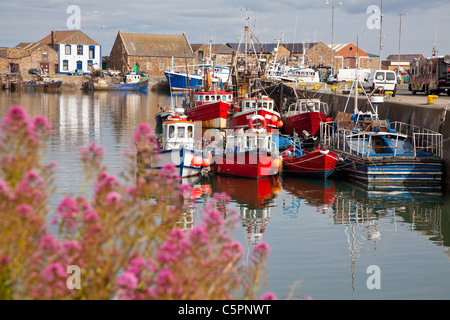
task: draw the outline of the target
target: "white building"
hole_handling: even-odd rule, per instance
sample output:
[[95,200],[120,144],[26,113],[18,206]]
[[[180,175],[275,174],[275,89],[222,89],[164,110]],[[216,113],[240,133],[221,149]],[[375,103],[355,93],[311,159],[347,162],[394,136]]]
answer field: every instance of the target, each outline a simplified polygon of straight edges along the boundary
[[94,68],[101,68],[101,46],[92,39],[79,30],[55,31],[53,30],[48,36],[37,42],[41,43],[45,43],[51,46],[58,51],[58,73],[65,74],[76,71],[87,74]]

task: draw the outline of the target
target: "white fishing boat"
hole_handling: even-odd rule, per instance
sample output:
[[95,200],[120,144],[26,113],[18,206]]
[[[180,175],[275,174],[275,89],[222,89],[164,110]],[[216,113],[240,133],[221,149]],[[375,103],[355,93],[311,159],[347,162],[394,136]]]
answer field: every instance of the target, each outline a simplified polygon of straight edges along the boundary
[[174,113],[168,116],[162,125],[162,135],[160,139],[160,151],[158,155],[156,163],[151,167],[154,169],[160,169],[169,163],[173,163],[177,169],[181,178],[189,177],[201,174],[202,169],[209,166],[202,157],[202,150],[195,150],[195,145],[194,134],[195,126],[193,121],[190,121],[186,115],[184,115],[184,108],[175,108]]

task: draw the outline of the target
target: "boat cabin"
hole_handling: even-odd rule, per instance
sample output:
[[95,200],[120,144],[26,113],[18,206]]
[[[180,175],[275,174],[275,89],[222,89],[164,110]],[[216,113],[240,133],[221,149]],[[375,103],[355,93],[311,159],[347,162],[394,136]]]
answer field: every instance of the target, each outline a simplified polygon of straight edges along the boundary
[[318,99],[300,99],[295,102],[296,103],[291,104],[285,112],[283,117],[289,117],[309,112],[321,112],[326,114],[328,111],[328,106],[326,103],[322,102]]
[[141,79],[141,76],[139,74],[133,73],[129,73],[131,74],[125,74],[123,80],[124,78],[124,83],[128,84],[135,83],[139,83]]
[[233,100],[233,96],[232,92],[222,91],[213,92],[209,91],[198,91],[200,92],[195,92],[193,95],[193,99],[195,104],[202,104],[215,102],[220,101],[231,104]]
[[237,132],[227,136],[226,145],[226,152],[240,152],[252,150],[270,151],[273,152],[277,148],[275,143],[272,138],[271,134],[241,133]]
[[263,97],[261,98],[245,98],[241,100],[240,104],[241,108],[240,111],[251,111],[257,109],[263,109],[269,112],[273,112],[274,110],[274,100],[267,97]]
[[162,150],[178,149],[183,148],[194,149],[194,122],[189,120],[184,116],[171,115],[167,119],[163,124],[162,137]]

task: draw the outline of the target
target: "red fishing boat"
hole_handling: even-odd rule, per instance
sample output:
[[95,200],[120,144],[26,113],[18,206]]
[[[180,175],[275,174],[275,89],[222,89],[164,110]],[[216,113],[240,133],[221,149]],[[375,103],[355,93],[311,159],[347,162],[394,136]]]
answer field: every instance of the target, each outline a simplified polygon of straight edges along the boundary
[[242,98],[237,102],[238,106],[235,113],[230,116],[228,120],[228,128],[239,129],[241,128],[246,129],[253,129],[253,121],[257,120],[261,122],[260,124],[261,128],[266,129],[270,132],[274,129],[283,127],[283,123],[280,119],[280,114],[274,109],[275,105],[274,100],[266,96],[258,96],[260,97]]
[[304,99],[302,98],[291,104],[282,114],[282,120],[284,125],[282,129],[283,133],[290,136],[302,136],[306,139],[317,137],[319,135],[320,127],[320,123],[326,121],[328,109],[328,105],[318,99]]
[[224,150],[214,155],[213,162],[214,171],[219,174],[222,175],[259,179],[267,176],[276,175],[281,167],[281,159],[278,148],[272,139],[272,135],[266,131],[261,133],[258,128],[247,132],[243,130],[238,130],[227,135],[226,140],[226,145]]
[[189,105],[186,109],[186,114],[188,115],[189,119],[196,122],[201,120],[203,128],[216,128],[223,129],[227,127],[228,112],[230,111],[233,100],[233,93],[230,91],[216,89],[212,84],[209,72],[205,72],[206,81],[204,81],[205,85],[202,88],[192,92],[191,100]]
[[[326,179],[328,177],[334,172],[339,158],[338,155],[329,150],[319,147],[313,151],[302,150],[301,145],[298,143],[291,142],[289,148],[281,153],[283,160],[283,172],[296,174],[309,177]],[[292,141],[298,140],[298,137],[292,137]]]

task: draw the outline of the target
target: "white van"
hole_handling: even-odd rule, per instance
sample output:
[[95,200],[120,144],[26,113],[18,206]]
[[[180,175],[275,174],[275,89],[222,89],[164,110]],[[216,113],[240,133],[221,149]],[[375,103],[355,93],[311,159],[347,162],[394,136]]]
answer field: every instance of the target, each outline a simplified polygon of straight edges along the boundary
[[397,77],[395,71],[385,70],[375,70],[370,73],[369,76],[365,79],[364,88],[372,91],[376,89],[382,89],[385,91],[391,91],[393,92],[392,96],[395,97],[396,92],[397,88]]
[[359,81],[363,81],[368,75],[370,73],[370,69],[339,69],[336,73],[329,76],[327,80],[327,83],[332,84],[339,82],[351,81],[355,80],[356,76],[356,74]]

